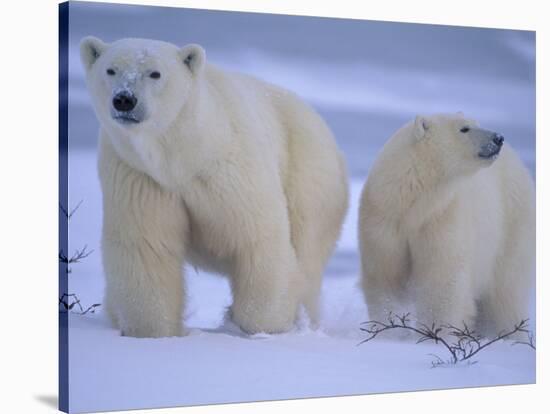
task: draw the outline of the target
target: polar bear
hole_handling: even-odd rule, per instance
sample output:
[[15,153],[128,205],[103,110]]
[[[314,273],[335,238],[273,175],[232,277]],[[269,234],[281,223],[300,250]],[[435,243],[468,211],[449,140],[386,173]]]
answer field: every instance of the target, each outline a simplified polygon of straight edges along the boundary
[[476,121],[459,113],[417,117],[397,131],[388,141],[375,161],[361,195],[359,215],[359,240],[362,268],[362,285],[371,320],[387,320],[388,313],[401,314],[410,312],[418,321],[428,325],[432,323],[475,326],[481,331],[492,333],[511,328],[521,320],[529,316],[528,306],[535,260],[535,196],[533,180],[517,156],[501,135],[479,127]]
[[182,266],[185,262],[229,277],[234,302],[227,314],[245,332],[279,333],[291,328],[302,304],[314,324],[317,320],[318,305],[323,269],[339,235],[348,202],[347,172],[343,158],[329,129],[320,116],[289,91],[245,75],[227,72],[207,63],[203,47],[192,44],[180,48],[168,43],[145,39],[123,39],[107,44],[94,36],[81,40],[80,51],[88,88],[100,126],[98,167],[103,196],[102,256],[106,276],[105,307],[114,324],[125,336],[144,337],[178,336],[185,333],[181,320],[184,297]]

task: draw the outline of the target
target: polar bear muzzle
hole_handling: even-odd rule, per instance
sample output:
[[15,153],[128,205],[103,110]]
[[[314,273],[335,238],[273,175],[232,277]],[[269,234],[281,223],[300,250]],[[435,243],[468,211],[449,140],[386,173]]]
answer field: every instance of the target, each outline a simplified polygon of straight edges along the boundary
[[478,156],[483,159],[487,159],[492,160],[496,159],[504,143],[504,137],[498,133],[485,130],[480,130],[483,136],[482,138],[482,142],[480,151],[478,152]]
[[137,99],[134,94],[128,91],[123,91],[116,94],[113,98],[113,106],[117,111],[122,112],[127,112],[131,111],[135,108],[137,103]]
[[132,91],[125,89],[114,94],[112,101],[112,105],[111,114],[112,118],[123,124],[136,124],[143,121],[144,115],[141,105],[138,105],[138,99]]

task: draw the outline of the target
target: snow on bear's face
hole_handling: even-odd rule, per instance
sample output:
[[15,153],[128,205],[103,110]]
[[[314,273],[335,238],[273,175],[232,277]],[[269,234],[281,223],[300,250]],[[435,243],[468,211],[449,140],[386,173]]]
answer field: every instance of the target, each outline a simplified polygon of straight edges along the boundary
[[504,142],[503,136],[495,132],[481,128],[475,120],[465,118],[462,113],[452,114],[441,114],[429,116],[417,116],[413,124],[415,145],[421,155],[425,160],[425,165],[429,165],[438,174],[442,176],[453,177],[474,173],[481,168],[489,166],[497,159]]
[[133,134],[142,133],[161,133],[172,124],[187,101],[191,98],[197,79],[200,75],[205,61],[205,52],[199,45],[189,45],[180,49],[170,43],[141,39],[123,39],[109,45],[94,37],[86,37],[81,42],[80,49],[81,59],[86,71],[86,79],[96,113],[103,127],[114,130],[119,133]]

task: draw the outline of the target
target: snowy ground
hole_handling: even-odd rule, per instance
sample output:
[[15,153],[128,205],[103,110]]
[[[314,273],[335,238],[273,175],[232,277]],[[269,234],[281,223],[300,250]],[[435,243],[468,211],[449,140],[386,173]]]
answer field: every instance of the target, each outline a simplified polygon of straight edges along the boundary
[[[357,286],[359,260],[355,250],[355,229],[357,201],[362,183],[352,182],[352,203],[339,246],[327,269],[323,287],[321,328],[316,332],[299,326],[292,332],[281,335],[259,335],[248,337],[230,324],[224,322],[224,310],[231,302],[228,284],[224,278],[187,268],[188,296],[185,324],[192,329],[188,337],[164,339],[137,339],[122,337],[111,328],[103,312],[81,316],[73,314],[70,319],[70,408],[74,412],[264,400],[359,394],[397,391],[528,383],[535,382],[535,353],[530,348],[501,343],[481,353],[475,365],[431,369],[432,353],[446,357],[443,349],[432,345],[380,340],[356,346],[365,337],[358,327],[367,317],[366,307]],[[70,277],[70,290],[78,294],[85,306],[102,300],[103,280],[99,251],[100,207],[99,187],[96,177],[94,151],[71,151],[70,164],[88,177],[79,176],[79,185],[71,193],[72,203],[85,200],[71,220],[70,246],[74,249],[86,245],[96,251],[81,263],[73,265]]]
[[[308,20],[280,17],[151,9],[71,3],[69,136],[70,148],[69,171],[70,208],[84,201],[70,223],[70,251],[87,246],[95,251],[80,263],[73,265],[69,280],[70,293],[77,293],[84,305],[103,301],[103,272],[100,258],[101,198],[96,169],[96,139],[98,126],[90,106],[78,57],[78,40],[89,33],[109,41],[122,37],[135,36],[162,39],[182,44],[192,41],[205,45],[209,59],[225,68],[243,71],[292,89],[317,108],[331,127],[347,160],[351,179],[351,203],[341,239],[324,275],[321,328],[314,332],[300,326],[288,334],[245,336],[222,319],[231,298],[226,279],[187,268],[188,299],[184,319],[191,332],[187,337],[155,340],[120,337],[110,326],[101,309],[96,314],[70,316],[70,409],[74,412],[266,400],[535,382],[535,353],[529,348],[500,342],[479,355],[478,364],[431,369],[432,353],[445,357],[443,350],[434,345],[382,340],[356,346],[364,337],[358,327],[367,317],[366,307],[357,286],[359,274],[356,235],[358,196],[374,157],[390,134],[417,113],[461,110],[479,119],[484,126],[502,132],[535,176],[535,139],[534,36],[521,32],[405,25],[314,19]],[[419,49],[411,47],[412,41],[422,45]]]

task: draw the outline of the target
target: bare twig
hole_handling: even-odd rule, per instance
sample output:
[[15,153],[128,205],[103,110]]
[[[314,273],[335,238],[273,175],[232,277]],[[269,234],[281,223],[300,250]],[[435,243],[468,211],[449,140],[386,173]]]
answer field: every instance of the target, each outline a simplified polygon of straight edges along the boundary
[[[74,311],[74,309],[78,309],[77,314],[84,315],[88,313],[95,313],[96,308],[102,305],[98,304],[93,304],[85,309],[82,305],[80,300],[76,294],[63,293],[59,298],[60,312],[65,312],[63,313]],[[73,255],[69,257],[62,249],[59,250],[58,257],[59,262],[66,265],[66,274],[71,273],[71,269],[69,265],[79,263],[93,253],[93,250],[88,250],[87,244],[81,250],[76,249]],[[80,207],[84,200],[80,200],[74,208],[69,211],[60,203],[59,207],[68,222]]]
[[[400,329],[410,331],[418,335],[417,343],[432,341],[436,344],[440,344],[447,350],[450,355],[450,359],[446,361],[436,355],[431,354],[435,359],[432,363],[432,367],[462,362],[475,363],[471,359],[473,356],[494,343],[505,339],[519,332],[526,333],[529,335],[529,342],[524,342],[518,341],[514,343],[527,345],[535,349],[533,336],[528,330],[528,319],[522,320],[510,330],[499,333],[496,337],[489,339],[483,337],[471,329],[464,323],[462,328],[447,324],[437,326],[433,324],[430,326],[417,322],[415,326],[411,325],[410,313],[402,315],[396,315],[390,312],[387,323],[373,320],[362,323],[361,330],[370,335],[367,338],[360,342],[359,345],[372,340],[382,333],[389,330]],[[454,342],[448,338],[455,338]]]
[[464,323],[465,329],[461,330],[452,326],[448,326],[451,330],[450,334],[458,338],[455,348],[460,357],[461,362],[462,361],[470,358],[482,350],[496,342],[503,340],[519,332],[525,333],[529,334],[528,327],[528,319],[525,319],[516,324],[513,329],[508,332],[504,331],[498,334],[495,338],[488,340],[474,333],[475,337],[474,339],[469,339],[472,338],[467,327]]
[[92,254],[94,250],[88,250],[87,252],[87,245],[85,245],[82,249],[78,250],[79,249],[75,250],[74,254],[69,258],[63,251],[62,248],[59,252],[59,260],[61,263],[70,264],[79,263],[82,259],[86,258],[91,254]]
[[[70,258],[61,248],[59,251],[58,258],[61,263],[67,264],[66,273],[71,273],[72,269],[68,266],[72,264],[79,263],[83,259],[87,258],[91,254],[93,253],[93,250],[87,250],[88,248],[86,244],[81,250],[76,249],[74,253]],[[60,202],[59,207],[60,209],[65,216],[67,220],[70,220],[71,218],[79,208],[83,202],[82,200],[69,212]]]
[[68,220],[72,219],[71,218],[78,209],[82,203],[83,201],[84,200],[80,200],[76,206],[70,212],[60,203],[59,202],[59,207],[60,209],[67,219]]
[[82,306],[80,300],[76,294],[68,294],[64,293],[59,299],[59,303],[62,307],[61,312],[68,312],[72,310],[76,305],[79,310],[78,314],[83,315],[90,313],[95,313],[95,309],[102,304],[94,304],[85,309]]
[[450,361],[445,361],[440,357],[438,355],[432,354],[430,353],[429,355],[435,358],[434,359],[431,363],[433,369],[434,368],[441,366],[450,364]]
[[524,345],[528,346],[534,350],[536,350],[535,341],[534,336],[532,332],[528,332],[528,341],[516,341],[511,345]]

